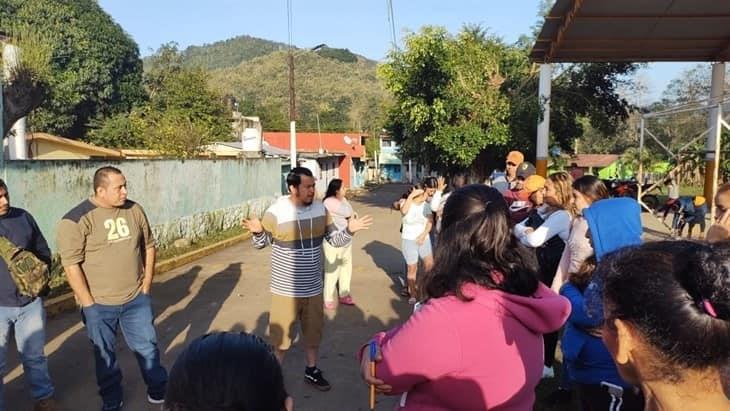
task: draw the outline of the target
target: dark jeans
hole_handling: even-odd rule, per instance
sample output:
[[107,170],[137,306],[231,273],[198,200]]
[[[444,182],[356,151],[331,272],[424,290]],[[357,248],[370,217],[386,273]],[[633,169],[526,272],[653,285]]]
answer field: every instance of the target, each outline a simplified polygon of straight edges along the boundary
[[94,304],[82,309],[82,318],[86,326],[88,334],[94,348],[97,383],[105,408],[115,408],[122,400],[122,374],[116,358],[116,336],[120,327],[128,347],[134,352],[147,388],[147,394],[154,399],[162,399],[166,393],[167,373],[160,363],[160,355],[158,349],[150,296],[141,293],[130,302],[120,305],[108,305]]
[[[617,410],[619,405],[619,398],[612,398],[606,386],[596,385],[577,384],[577,390],[582,411],[596,411]],[[620,411],[643,411],[644,407],[644,399],[641,391],[636,391],[630,388],[625,388],[621,398]]]
[[555,360],[555,356],[557,345],[559,338],[559,333],[558,331],[546,334],[543,335],[544,343],[544,366],[549,367],[553,367]]

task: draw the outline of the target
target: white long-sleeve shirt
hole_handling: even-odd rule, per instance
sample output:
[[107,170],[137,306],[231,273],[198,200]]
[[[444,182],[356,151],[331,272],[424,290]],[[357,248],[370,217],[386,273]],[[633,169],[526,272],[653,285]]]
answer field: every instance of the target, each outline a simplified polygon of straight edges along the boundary
[[436,191],[433,196],[430,204],[431,210],[437,214],[436,218],[435,227],[436,232],[440,232],[441,226],[441,212],[447,200],[452,192],[449,192],[445,194],[441,191]]
[[570,235],[571,222],[572,218],[570,214],[564,210],[560,210],[553,212],[545,217],[546,208],[542,207],[537,211],[545,220],[542,225],[533,231],[527,233],[526,219],[515,225],[513,232],[516,237],[526,246],[534,248],[540,247],[554,236],[558,235],[562,240],[567,242]]

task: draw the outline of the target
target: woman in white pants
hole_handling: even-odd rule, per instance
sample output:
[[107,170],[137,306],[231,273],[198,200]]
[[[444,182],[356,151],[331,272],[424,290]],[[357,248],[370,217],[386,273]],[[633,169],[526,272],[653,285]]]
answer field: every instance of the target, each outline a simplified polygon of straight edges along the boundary
[[[325,260],[324,297],[324,304],[326,309],[331,310],[335,309],[335,289],[338,287],[339,303],[346,305],[355,305],[350,293],[350,287],[352,271],[352,243],[342,247],[334,247],[324,240],[323,245]],[[333,179],[330,183],[324,199],[324,204],[338,230],[346,229],[348,223],[348,219],[354,215],[352,207],[345,197],[346,190],[341,179]]]

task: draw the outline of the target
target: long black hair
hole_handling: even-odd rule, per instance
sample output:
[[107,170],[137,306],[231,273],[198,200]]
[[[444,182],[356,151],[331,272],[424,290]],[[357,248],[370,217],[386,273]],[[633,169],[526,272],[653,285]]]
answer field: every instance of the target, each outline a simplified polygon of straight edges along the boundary
[[[440,236],[435,255],[435,266],[431,271],[422,277],[422,285],[427,297],[436,298],[453,293],[463,300],[469,300],[460,292],[463,284],[472,283],[518,295],[526,296],[534,294],[538,286],[537,269],[534,254],[525,248],[512,234],[508,206],[502,195],[496,189],[479,184],[465,186],[453,192],[444,206]],[[493,274],[502,278],[498,281]]]
[[284,409],[287,396],[281,368],[269,345],[257,336],[244,333],[216,332],[198,337],[178,356],[170,372],[165,401],[165,409],[171,411],[280,411]]
[[329,184],[324,198],[327,199],[327,198],[336,196],[337,192],[338,191],[342,188],[343,180],[339,179],[332,179]]
[[620,319],[634,325],[651,348],[653,361],[651,365],[652,369],[642,370],[642,375],[649,379],[667,379],[674,382],[681,380],[681,369],[700,370],[718,366],[726,394],[730,394],[730,293],[730,241],[711,245],[686,241],[648,242],[643,246],[621,250],[608,256],[598,265],[596,276],[603,288],[603,299],[607,326],[613,327],[613,319]]

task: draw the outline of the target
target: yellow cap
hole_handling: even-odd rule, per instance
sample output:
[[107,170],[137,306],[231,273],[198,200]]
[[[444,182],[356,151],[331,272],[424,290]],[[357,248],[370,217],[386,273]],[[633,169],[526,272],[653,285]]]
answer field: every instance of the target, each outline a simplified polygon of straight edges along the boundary
[[535,174],[530,176],[526,179],[524,183],[524,187],[527,192],[532,193],[544,188],[546,181],[544,177]]
[[695,207],[699,207],[705,204],[706,202],[706,198],[702,196],[695,196],[694,199],[694,205]]

